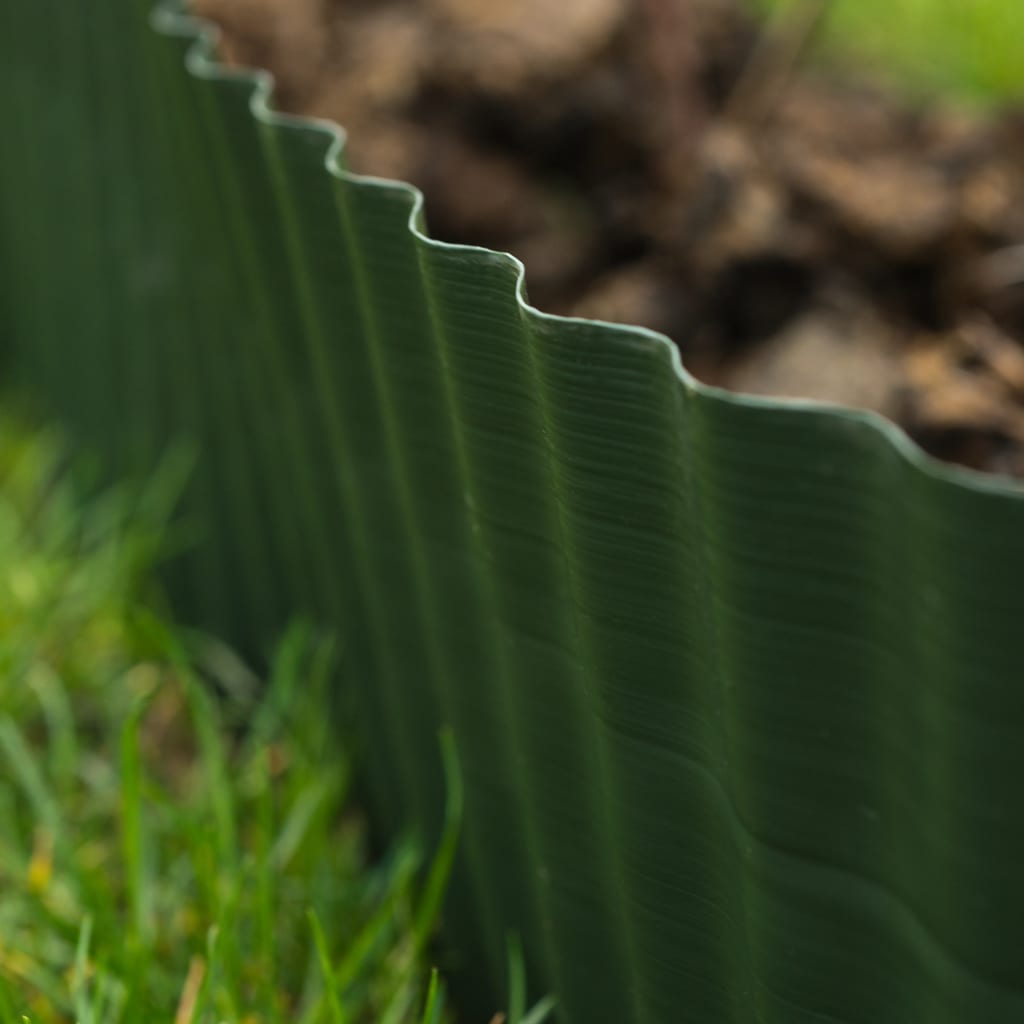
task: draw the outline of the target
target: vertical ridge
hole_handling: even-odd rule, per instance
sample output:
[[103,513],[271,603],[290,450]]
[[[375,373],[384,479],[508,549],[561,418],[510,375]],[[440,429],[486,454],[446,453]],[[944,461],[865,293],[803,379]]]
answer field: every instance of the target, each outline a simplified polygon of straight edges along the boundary
[[[545,954],[539,966],[541,976],[561,996],[565,991],[561,961],[554,922],[544,894],[550,880],[544,867],[544,857],[535,820],[530,811],[528,765],[513,694],[514,680],[503,652],[500,603],[487,567],[491,560],[486,548],[485,526],[480,515],[482,503],[474,476],[465,435],[466,414],[453,371],[452,342],[444,328],[445,318],[439,305],[440,284],[435,277],[436,269],[425,244],[417,240],[416,253],[423,287],[431,338],[438,354],[444,406],[451,435],[458,482],[463,494],[462,506],[468,518],[467,539],[477,592],[484,610],[481,623],[488,639],[487,647],[495,653],[493,681],[501,708],[504,727],[497,735],[503,760],[510,765],[514,783],[512,808],[520,820],[514,823],[514,831],[521,834],[528,871],[535,874],[536,882],[517,895],[524,897],[529,907],[529,917],[537,922],[538,932],[526,937],[536,941]],[[522,906],[511,906],[506,898],[505,913],[521,921]],[[536,960],[536,953],[529,952],[528,957]]]
[[618,840],[623,827],[618,808],[622,795],[616,792],[616,773],[603,732],[607,724],[599,718],[596,694],[602,683],[603,667],[581,609],[582,598],[575,533],[566,520],[570,510],[570,495],[565,482],[563,464],[568,456],[551,397],[550,379],[543,358],[554,347],[543,320],[523,316],[526,367],[537,398],[536,413],[543,442],[550,497],[551,528],[562,556],[566,585],[566,623],[576,648],[576,712],[582,721],[587,743],[594,755],[595,771],[591,812],[601,821],[598,830],[601,885],[611,903],[609,931],[617,937],[618,952],[625,974],[632,1021],[638,1024],[655,1021],[647,1006],[627,895],[624,889],[631,882]]
[[[468,725],[462,716],[450,681],[453,675],[448,652],[440,642],[446,630],[442,628],[439,612],[447,595],[432,592],[424,552],[423,516],[419,512],[410,486],[411,472],[401,438],[400,417],[386,365],[389,361],[385,351],[386,339],[380,328],[375,311],[379,306],[374,300],[362,250],[367,241],[357,230],[352,210],[351,195],[356,186],[342,186],[336,190],[337,205],[353,271],[358,303],[366,335],[387,454],[395,471],[396,498],[409,561],[419,620],[422,626],[423,642],[441,723],[455,725],[457,737],[467,738],[470,728],[484,724],[480,719]],[[481,836],[477,821],[468,816],[463,828],[469,832],[467,857],[475,902],[482,908],[487,950],[486,955],[493,983],[500,985],[505,959],[504,936],[495,930],[498,920],[495,906],[497,878],[487,878],[486,860],[482,857]],[[391,354],[391,361],[401,357],[402,353]]]
[[[349,562],[355,577],[357,601],[361,607],[360,620],[365,619],[372,661],[356,660],[356,672],[374,667],[387,679],[379,705],[388,724],[379,738],[388,740],[388,757],[397,767],[395,777],[401,781],[393,796],[399,800],[399,807],[391,808],[388,817],[393,821],[404,814],[407,821],[422,822],[425,811],[434,803],[419,762],[424,740],[409,734],[400,710],[403,689],[415,686],[415,680],[402,678],[401,664],[396,659],[396,648],[407,638],[393,634],[388,625],[391,618],[377,580],[377,570],[370,559],[372,551],[370,518],[363,506],[364,484],[352,453],[355,446],[368,440],[367,433],[360,437],[351,426],[346,430],[344,419],[349,403],[345,387],[363,387],[365,380],[340,381],[329,354],[328,336],[319,306],[312,293],[302,293],[303,286],[294,283],[308,271],[304,251],[289,241],[294,286],[300,289],[299,315],[302,322],[301,343],[310,362],[313,389],[312,398],[320,421],[325,425],[331,460],[330,470],[331,482],[339,508],[343,508],[342,528],[348,535]],[[344,340],[350,350],[361,341],[356,331]],[[318,139],[320,155],[318,166],[322,173],[324,140]],[[264,139],[268,151],[277,145],[276,137]],[[361,638],[354,637],[361,653],[367,649]],[[335,214],[333,225],[345,242]],[[331,190],[342,186],[324,180]],[[275,167],[274,158],[268,155],[268,166]],[[380,754],[371,754],[380,765]],[[373,429],[364,423],[364,430]]]
[[[280,350],[285,330],[294,328],[289,313],[281,312],[289,293],[270,284],[284,275],[275,272],[276,254],[269,253],[255,225],[268,222],[265,216],[253,218],[252,193],[265,191],[258,172],[257,126],[250,113],[252,86],[248,83],[225,82],[220,90],[201,88],[200,110],[219,188],[220,222],[234,243],[228,249],[236,254],[233,271],[238,273],[237,315],[245,316],[246,333],[231,325],[239,378],[248,386],[248,405],[243,407],[241,425],[256,435],[272,454],[263,464],[272,468],[280,483],[268,487],[266,499],[275,519],[273,532],[281,549],[280,572],[289,599],[283,602],[277,594],[269,617],[282,628],[285,605],[293,612],[308,609],[311,580],[322,588],[323,561],[315,556],[321,546],[316,515],[309,504],[311,489],[303,473],[305,465],[297,423],[294,389]],[[248,544],[246,561],[257,561],[258,544]],[[233,163],[229,142],[234,142],[237,163]],[[246,173],[235,173],[238,164],[246,167]],[[308,548],[303,538],[313,541]]]

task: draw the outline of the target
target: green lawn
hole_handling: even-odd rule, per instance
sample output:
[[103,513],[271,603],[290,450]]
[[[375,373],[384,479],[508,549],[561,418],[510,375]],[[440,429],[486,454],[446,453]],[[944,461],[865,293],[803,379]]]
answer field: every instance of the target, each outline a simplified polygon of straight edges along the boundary
[[[323,712],[324,689],[334,654],[330,640],[296,627],[284,638],[267,684],[255,680],[237,658],[211,638],[183,635],[156,613],[147,581],[165,540],[174,473],[164,473],[146,492],[108,491],[84,502],[69,479],[61,444],[52,434],[28,432],[0,423],[0,952],[0,1021],[55,1022],[304,1022],[384,1024],[450,1020],[440,985],[429,969],[430,944],[457,836],[460,801],[454,754],[449,750],[449,815],[441,845],[428,862],[413,840],[400,842],[381,863],[368,863],[363,822],[348,802],[350,771]],[[511,957],[512,1005],[522,1007],[521,958]],[[509,1020],[537,1024],[551,1007],[546,1003],[530,1014],[514,1008]]]

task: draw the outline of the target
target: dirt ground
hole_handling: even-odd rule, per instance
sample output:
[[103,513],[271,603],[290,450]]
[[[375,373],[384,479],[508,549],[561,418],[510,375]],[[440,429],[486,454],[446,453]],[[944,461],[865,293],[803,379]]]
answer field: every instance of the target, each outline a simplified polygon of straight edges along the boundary
[[283,109],[336,119],[350,131],[349,165],[357,171],[412,181],[424,189],[429,226],[435,237],[509,250],[525,260],[530,300],[545,310],[646,325],[671,335],[696,377],[738,391],[825,399],[878,410],[901,424],[923,447],[942,459],[1024,478],[1024,110],[975,115],[936,103],[912,106],[875,86],[810,66],[805,55],[823,0],[807,0],[798,14],[759,29],[739,0],[222,0],[194,0],[197,10],[223,24],[225,60],[274,70]]

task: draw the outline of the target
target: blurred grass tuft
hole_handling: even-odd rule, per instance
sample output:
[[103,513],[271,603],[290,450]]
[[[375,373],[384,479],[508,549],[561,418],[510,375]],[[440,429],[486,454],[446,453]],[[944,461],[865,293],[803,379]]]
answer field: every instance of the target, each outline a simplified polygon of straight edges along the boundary
[[297,626],[283,638],[267,685],[250,678],[239,662],[210,638],[181,634],[151,611],[142,594],[166,534],[174,488],[166,474],[145,492],[112,490],[84,499],[74,485],[59,437],[1,421],[0,426],[0,909],[0,1021],[97,1024],[138,1021],[359,1024],[446,1020],[442,986],[430,975],[426,946],[435,928],[459,825],[459,789],[454,775],[445,833],[432,867],[411,840],[399,843],[381,863],[369,864],[364,825],[349,806],[349,769],[324,710],[334,652],[331,642]]
[[[1024,7],[1019,0],[828,0],[822,42],[817,51],[819,63],[855,67],[869,66],[880,79],[920,98],[940,94],[952,99],[981,104],[1024,101]],[[760,10],[779,11],[818,0],[750,0]]]

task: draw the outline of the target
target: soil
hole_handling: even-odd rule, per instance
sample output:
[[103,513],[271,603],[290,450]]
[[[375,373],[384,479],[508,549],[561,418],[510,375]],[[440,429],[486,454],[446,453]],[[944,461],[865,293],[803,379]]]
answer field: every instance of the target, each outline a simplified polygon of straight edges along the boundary
[[348,128],[352,170],[411,181],[425,191],[427,217],[434,237],[511,251],[525,261],[530,300],[547,311],[641,324],[670,334],[696,377],[740,392],[822,399],[877,410],[902,425],[924,448],[946,461],[1024,478],[1024,110],[972,113],[935,101],[912,104],[875,85],[808,64],[804,54],[823,0],[805,0],[795,14],[764,29],[740,0],[246,0],[193,0],[198,12],[222,23],[225,60],[275,71],[281,108],[336,120]]

